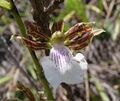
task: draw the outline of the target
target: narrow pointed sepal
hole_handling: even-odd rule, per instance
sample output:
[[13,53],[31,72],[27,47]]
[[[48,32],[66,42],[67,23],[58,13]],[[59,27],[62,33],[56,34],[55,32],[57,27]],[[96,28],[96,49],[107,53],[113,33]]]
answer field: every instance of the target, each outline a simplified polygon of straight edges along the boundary
[[102,29],[94,29],[96,30],[92,30],[91,34],[92,32],[94,36],[98,35],[106,31]]
[[31,49],[35,50],[48,49],[51,47],[45,42],[37,42],[33,40],[25,39],[27,38],[22,38],[23,43],[27,46],[30,47],[31,47]]
[[88,45],[89,45],[94,36],[101,34],[101,33],[105,31],[103,29],[99,29],[93,30],[93,27],[92,27],[94,23],[90,22],[91,23],[86,23],[82,22],[84,23],[79,23],[70,28],[65,34],[65,38],[66,36],[65,41],[65,43],[64,41],[65,45],[66,45],[70,48],[74,50],[79,50],[86,47]]
[[40,42],[28,39],[18,35],[13,35],[12,34],[11,39],[20,39],[25,46],[26,44],[26,46],[31,48],[33,50],[39,50],[46,49],[50,49],[52,47],[48,44],[50,43],[44,42]]
[[81,44],[86,42],[87,41],[91,40],[91,38],[95,35],[91,34],[93,33],[88,32],[84,33],[81,37],[78,37],[72,40],[71,41],[70,45]]
[[52,33],[57,32],[55,31],[59,31],[62,32],[63,30],[64,24],[63,20],[61,20],[59,21],[54,23],[51,29]]

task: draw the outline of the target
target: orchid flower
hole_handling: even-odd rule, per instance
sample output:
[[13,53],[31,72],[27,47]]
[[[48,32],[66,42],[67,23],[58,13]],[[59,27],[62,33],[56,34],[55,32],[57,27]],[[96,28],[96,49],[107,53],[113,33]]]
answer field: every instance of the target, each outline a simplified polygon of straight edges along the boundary
[[72,51],[76,51],[84,48],[89,45],[89,44],[93,37],[103,32],[105,30],[100,29],[94,30],[93,28],[93,24],[95,23],[90,22],[86,22],[78,23],[65,32],[61,31],[63,30],[63,21],[61,21],[54,23],[51,29],[51,32],[54,33],[50,36],[47,35],[49,34],[44,34],[42,31],[41,27],[36,24],[36,23],[28,21],[25,21],[26,26],[28,35],[31,36],[31,39],[23,38],[25,37],[19,37],[21,38],[23,43],[29,47],[34,50],[50,50],[50,52],[49,56],[43,56],[40,60],[41,64],[42,64],[45,75],[46,78],[51,85],[52,87],[56,89],[62,82],[69,84],[74,84],[81,83],[83,82],[84,72],[87,68],[87,63],[83,54],[79,53],[78,53],[74,56],[72,52]]

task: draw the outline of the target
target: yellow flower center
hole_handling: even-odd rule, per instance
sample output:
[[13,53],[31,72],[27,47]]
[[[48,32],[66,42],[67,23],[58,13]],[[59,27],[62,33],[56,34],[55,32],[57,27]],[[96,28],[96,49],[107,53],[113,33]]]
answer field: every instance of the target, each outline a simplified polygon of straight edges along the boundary
[[64,42],[65,38],[64,34],[62,32],[58,31],[56,31],[56,33],[55,31],[51,37],[51,43],[53,44],[57,43],[58,44]]

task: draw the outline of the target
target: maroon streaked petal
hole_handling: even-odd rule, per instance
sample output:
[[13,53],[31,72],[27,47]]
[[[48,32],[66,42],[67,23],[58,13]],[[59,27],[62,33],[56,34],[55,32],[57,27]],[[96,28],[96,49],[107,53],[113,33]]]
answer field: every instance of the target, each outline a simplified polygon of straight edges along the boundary
[[94,36],[91,32],[89,35],[89,32],[83,35],[83,36],[79,38],[79,37],[76,39],[72,41],[70,45],[79,44],[86,42],[84,41],[92,40],[90,39]]
[[88,46],[88,43],[85,43],[83,44],[79,47],[75,47],[74,50],[78,50],[83,49]]
[[48,40],[46,39],[49,39],[49,36],[48,35],[43,33],[42,28],[35,23],[36,22],[25,21],[25,23],[27,30],[27,34],[28,34],[36,38],[44,39]]
[[37,33],[39,28],[39,31],[43,32],[42,31],[42,30],[40,26],[38,26],[35,22],[27,21],[28,20],[24,21],[25,24],[28,31],[37,31]]
[[70,36],[69,35],[74,33],[77,32],[83,28],[83,23],[77,23],[77,24],[70,28],[65,34],[66,36]]
[[61,20],[59,21],[54,23],[51,29],[52,33],[56,32],[57,31],[62,31],[64,23],[63,20]]
[[27,46],[29,47],[33,47],[37,49],[37,48],[40,49],[40,48],[43,49],[44,48],[45,49],[49,49],[50,47],[47,43],[43,42],[38,42],[24,38],[22,38],[22,42]]
[[69,48],[75,50],[79,50],[85,48],[87,45],[88,47],[89,42],[85,42],[80,44],[69,46]]
[[92,31],[92,27],[91,26],[90,27],[88,23],[88,25],[83,23],[79,23],[77,24],[72,27],[66,32],[65,33],[65,37],[70,39],[76,36],[79,31],[80,35],[82,35],[82,33],[87,32],[88,32]]
[[69,48],[73,49],[74,50],[79,50],[84,48],[89,45],[89,44],[94,36],[101,34],[101,33],[105,31],[102,29],[96,29],[98,30],[94,30],[87,34],[86,35],[85,37],[83,34],[83,36],[75,40],[71,43],[69,44]]
[[80,36],[85,35],[83,34],[89,32],[89,33],[93,30],[90,28],[82,30],[79,32],[77,32],[69,35],[67,38],[70,40],[78,36],[78,37],[82,37]]
[[35,32],[31,31],[30,33],[28,30],[27,34],[34,37],[34,38],[45,39],[45,40],[49,40],[49,37],[45,34],[39,34]]

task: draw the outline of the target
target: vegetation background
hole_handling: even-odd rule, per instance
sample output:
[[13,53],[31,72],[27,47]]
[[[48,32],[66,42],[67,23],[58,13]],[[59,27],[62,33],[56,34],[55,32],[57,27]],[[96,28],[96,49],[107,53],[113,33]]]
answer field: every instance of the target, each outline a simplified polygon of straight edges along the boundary
[[[120,0],[66,0],[60,4],[50,15],[50,26],[54,22],[63,19],[65,22],[65,27],[64,32],[70,27],[75,24],[79,22],[88,22],[92,21],[96,22],[95,27],[103,28],[106,32],[103,33],[94,39],[92,43],[83,51],[89,64],[89,68],[88,73],[89,77],[87,81],[89,85],[87,89],[85,84],[69,85],[63,84],[58,88],[56,96],[56,101],[120,101]],[[35,69],[31,59],[28,52],[24,46],[18,41],[10,40],[12,34],[20,33],[12,14],[10,12],[0,8],[0,101],[6,101],[12,99],[11,101],[29,101],[30,99],[21,90],[17,88],[18,83],[17,81],[21,82],[32,91],[31,97],[32,96],[36,97],[36,101],[44,101],[44,95],[42,91],[42,86],[43,85],[39,84]],[[28,20],[33,21],[33,9],[30,1],[26,0],[14,0],[18,10],[23,20]],[[42,52],[36,52],[38,59],[42,54]],[[39,94],[36,90],[35,89],[39,90]],[[43,23],[47,20],[44,19]],[[30,101],[34,101],[33,99]]]

